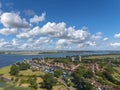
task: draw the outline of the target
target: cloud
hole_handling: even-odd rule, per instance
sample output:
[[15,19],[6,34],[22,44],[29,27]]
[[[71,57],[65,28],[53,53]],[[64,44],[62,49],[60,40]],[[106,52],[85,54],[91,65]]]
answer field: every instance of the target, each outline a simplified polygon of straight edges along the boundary
[[23,50],[31,48],[29,44],[25,43],[23,43],[19,48],[19,49],[23,49]]
[[84,47],[92,46],[96,46],[97,45],[96,42],[87,41],[87,42],[82,43],[78,44],[78,46],[79,48]]
[[[7,28],[0,29],[0,34],[5,35],[9,35],[14,34],[17,36],[9,42],[5,41],[3,45],[1,46],[6,45],[2,48],[10,48],[14,47],[14,49],[47,49],[78,49],[76,48],[82,49],[96,47],[102,45],[109,39],[107,37],[103,38],[102,37],[102,32],[99,32],[93,35],[91,35],[87,28],[75,29],[77,28],[70,26],[68,28],[65,22],[54,23],[56,22],[48,22],[41,27],[37,26],[35,26],[32,28],[23,29]],[[115,48],[115,43],[111,43],[110,47],[111,46],[114,46]]]
[[[77,29],[73,26],[69,26],[64,22],[58,22],[60,23],[52,22],[48,22],[42,26],[35,26],[40,24],[39,23],[45,20],[46,13],[42,13],[41,15],[37,15],[34,10],[28,9],[24,10],[22,14],[24,13],[24,14],[29,17],[25,18],[22,18],[19,13],[11,12],[6,12],[2,11],[3,5],[2,7],[2,3],[0,3],[0,22],[1,26],[0,31],[1,38],[5,36],[4,35],[8,36],[7,38],[3,39],[0,39],[0,49],[4,49],[3,50],[7,49],[22,50],[26,49],[27,50],[34,49],[38,50],[39,49],[47,49],[51,50],[60,49],[77,49],[75,50],[82,49],[86,49],[92,48],[92,49],[96,48],[100,48],[104,46],[104,48],[109,48],[113,47],[118,48],[120,47],[120,43],[118,42],[114,42],[106,41],[110,38],[105,37],[105,39],[102,35],[102,32],[98,32],[95,34],[91,34],[88,29],[89,28],[85,27]],[[9,10],[14,10],[14,8],[12,6],[15,4],[13,3],[5,3],[7,4],[3,4],[9,8]],[[120,38],[120,33],[114,35],[114,38]],[[33,16],[32,18],[28,18],[31,16]],[[10,35],[12,36],[9,37],[9,35]],[[30,22],[27,22],[28,21]]]
[[96,46],[96,42],[92,42],[89,41],[83,44],[86,46]]
[[70,39],[71,42],[76,43],[80,43],[84,42],[89,39],[90,33],[83,29],[76,30],[73,28],[68,28],[68,35],[67,35]]
[[120,47],[120,43],[116,42],[112,43],[110,43],[110,46],[115,47],[115,48]]
[[96,33],[96,34],[91,36],[91,39],[94,40],[100,40],[102,37],[102,32],[100,32]]
[[116,34],[115,33],[114,38],[120,38],[120,33]]
[[[8,35],[15,34],[16,36],[17,37],[13,37],[9,42],[4,40],[3,41],[0,48],[6,49],[10,48],[11,49],[48,49],[77,49],[78,47],[80,48],[93,47],[99,45],[99,43],[104,43],[102,42],[108,40],[108,38],[102,38],[102,32],[99,32],[93,35],[90,34],[87,27],[84,27],[80,29],[76,29],[75,27],[71,26],[67,26],[65,22],[58,22],[60,23],[52,22],[48,22],[42,26],[36,26],[30,27],[29,23],[24,18],[22,19],[19,15],[19,14],[11,12],[11,13],[6,12],[1,15],[1,23],[5,26],[1,29],[0,30],[0,34],[4,35]],[[29,20],[32,26],[32,23],[37,23],[42,22],[45,18],[45,13],[41,13],[43,14],[40,16],[35,16]],[[30,11],[28,10],[28,12],[32,12]],[[112,43],[111,45],[113,45]]]
[[97,36],[101,36],[102,34],[102,32],[97,32],[96,34]]
[[48,35],[51,37],[61,38],[65,38],[67,34],[66,25],[64,22],[57,23],[53,22],[48,22],[48,23],[44,25],[41,29],[41,33],[43,34],[47,34]]
[[2,28],[4,29],[0,29],[0,34],[5,35],[17,34],[17,29],[13,28],[12,29],[8,28]]
[[10,43],[6,41],[4,40],[6,39],[0,39],[0,48],[6,48],[10,46]]
[[22,45],[19,44],[18,48],[21,49],[36,49],[41,48],[41,50],[43,45],[44,48],[48,48],[48,47],[52,41],[49,37],[41,37],[36,39],[30,38],[26,41],[27,42],[20,44]]
[[20,41],[18,39],[14,38],[12,40],[12,45],[15,47],[17,47],[21,45]]
[[89,37],[90,33],[83,29],[75,30],[74,27],[69,27],[67,28],[65,23],[64,22],[56,23],[52,22],[54,23],[49,22],[43,26],[40,31],[42,34],[46,34],[50,37],[58,38],[63,39],[69,39],[70,41],[76,43],[74,42],[78,42],[78,43],[83,41],[87,39]]
[[103,39],[103,41],[107,41],[109,38],[108,39],[107,37]]
[[42,13],[42,15],[40,16],[34,15],[34,17],[32,18],[30,18],[30,23],[37,23],[41,22],[45,20],[46,13]]
[[26,14],[25,15],[31,16],[36,14],[33,10],[29,9],[27,10],[22,11]]
[[18,38],[29,38],[31,36],[29,34],[25,33],[21,33],[15,36]]
[[27,38],[36,36],[45,35],[52,38],[65,39],[67,39],[71,42],[75,43],[79,43],[84,41],[88,39],[90,35],[89,31],[88,33],[87,30],[81,29],[77,30],[73,28],[75,27],[69,27],[67,28],[65,23],[63,22],[58,23],[52,22],[54,23],[50,22],[46,23],[48,24],[43,25],[43,27],[39,28],[41,27],[37,26],[30,30],[26,32],[20,33],[16,36],[19,38]]
[[41,35],[42,34],[41,29],[39,26],[34,27],[32,30],[31,30],[26,33],[31,36]]
[[[90,33],[89,33],[86,28],[76,29],[73,27],[66,27],[66,23],[62,22],[58,23],[53,22],[49,22],[47,23],[41,27],[37,26],[32,29],[22,32],[18,32],[20,33],[16,35],[17,38],[24,39],[28,40],[28,44],[33,45],[31,46],[37,47],[41,47],[42,44],[45,44],[43,45],[50,43],[55,47],[57,48],[58,47],[65,47],[67,48],[74,44],[74,45],[81,44],[88,46],[89,44],[89,46],[93,46],[97,44],[89,39],[91,39]],[[27,46],[31,47],[29,45]],[[43,37],[44,36],[46,37]]]
[[28,30],[23,31],[16,35],[17,38],[22,38],[20,39],[24,38],[28,38],[33,37],[37,35],[41,35],[41,31],[39,30],[41,30],[39,26],[37,26],[32,29],[28,31]]
[[35,40],[35,44],[38,45],[45,43],[47,44],[48,43],[51,41],[50,38],[46,37],[40,37],[39,39]]
[[5,27],[12,28],[29,28],[30,26],[26,21],[26,19],[21,19],[21,17],[16,13],[12,13],[6,12],[2,14],[1,17],[1,22]]
[[55,43],[58,45],[66,45],[71,43],[65,39],[60,39]]

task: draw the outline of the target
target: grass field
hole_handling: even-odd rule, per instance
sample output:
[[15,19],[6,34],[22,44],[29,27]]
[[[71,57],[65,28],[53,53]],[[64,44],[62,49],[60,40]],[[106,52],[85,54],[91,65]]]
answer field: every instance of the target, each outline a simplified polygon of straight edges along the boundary
[[25,71],[21,71],[20,70],[19,75],[28,76],[36,75],[37,76],[42,75],[46,74],[45,73],[41,71],[37,71],[33,72],[32,70],[23,70]]
[[5,74],[9,73],[10,69],[11,66],[5,66],[7,67],[0,68],[0,74]]
[[93,59],[100,58],[98,59],[107,58],[116,58],[120,57],[120,55],[96,55],[94,56],[88,56],[83,58],[88,59]]
[[0,88],[0,90],[3,90],[3,88]]
[[[15,83],[16,86],[20,86],[19,85],[21,79],[25,80],[28,79],[29,76],[33,76],[33,75],[37,76],[41,76],[45,74],[45,73],[41,71],[37,71],[33,72],[32,70],[23,70],[25,71],[20,71],[19,73],[20,77],[19,75],[19,81]],[[2,77],[4,77],[11,80],[11,78],[15,78],[14,79],[18,77],[12,76],[9,74],[10,68],[12,66],[7,66],[0,69],[0,74],[4,76]],[[63,85],[58,85],[54,86],[52,90],[67,90],[65,86]],[[43,82],[43,81],[41,77],[37,77],[37,81],[35,82],[39,83]],[[21,86],[27,87],[30,85],[27,83],[22,84]],[[36,90],[45,90],[47,89],[39,88]],[[0,88],[0,90],[3,90],[3,88]]]

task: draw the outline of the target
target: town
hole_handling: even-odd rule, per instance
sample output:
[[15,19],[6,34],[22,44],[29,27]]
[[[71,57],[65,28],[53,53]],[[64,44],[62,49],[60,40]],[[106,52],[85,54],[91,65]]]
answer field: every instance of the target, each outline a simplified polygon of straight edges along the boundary
[[[67,56],[63,58],[62,57],[58,58],[52,58],[44,57],[44,56],[41,58],[33,58],[32,60],[24,59],[23,62],[17,62],[11,66],[9,73],[7,80],[7,81],[16,83],[17,85],[15,86],[20,87],[26,87],[26,88],[30,87],[34,90],[40,90],[38,89],[43,88],[43,90],[46,88],[51,90],[54,86],[58,85],[58,86],[62,85],[63,86],[59,87],[59,90],[119,90],[120,88],[120,70],[119,72],[120,64],[120,56],[118,55],[105,55],[91,56],[93,55],[87,56],[81,56],[75,55],[77,56]],[[1,75],[1,78],[5,80],[6,80],[6,75]],[[28,81],[31,81],[31,79],[35,82],[32,83]],[[33,83],[34,83],[36,84],[33,85]],[[23,78],[26,77],[26,79]],[[41,81],[38,80],[40,79]]]

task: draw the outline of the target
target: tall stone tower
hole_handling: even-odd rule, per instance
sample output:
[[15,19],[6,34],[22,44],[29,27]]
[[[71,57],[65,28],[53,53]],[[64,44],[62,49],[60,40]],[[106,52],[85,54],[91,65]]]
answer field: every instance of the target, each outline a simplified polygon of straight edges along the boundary
[[80,63],[82,59],[80,55],[79,58]]

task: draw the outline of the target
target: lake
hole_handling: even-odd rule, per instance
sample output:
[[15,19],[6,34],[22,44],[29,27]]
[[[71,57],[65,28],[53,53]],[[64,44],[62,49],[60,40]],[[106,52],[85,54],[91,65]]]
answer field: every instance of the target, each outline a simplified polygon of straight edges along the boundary
[[25,59],[39,58],[46,57],[53,57],[51,58],[63,57],[77,55],[85,55],[98,54],[108,54],[108,52],[87,52],[83,53],[60,53],[50,54],[46,54],[32,55],[21,55],[7,54],[0,54],[0,68],[6,66],[10,65],[17,62],[23,61]]
[[57,57],[55,58],[60,57],[62,57],[75,55],[79,55],[80,54],[70,53],[66,53],[62,54],[64,53],[60,53],[58,54],[46,54],[32,55],[21,55],[7,54],[0,54],[0,68],[14,63],[22,61],[25,59],[39,58],[46,57]]

